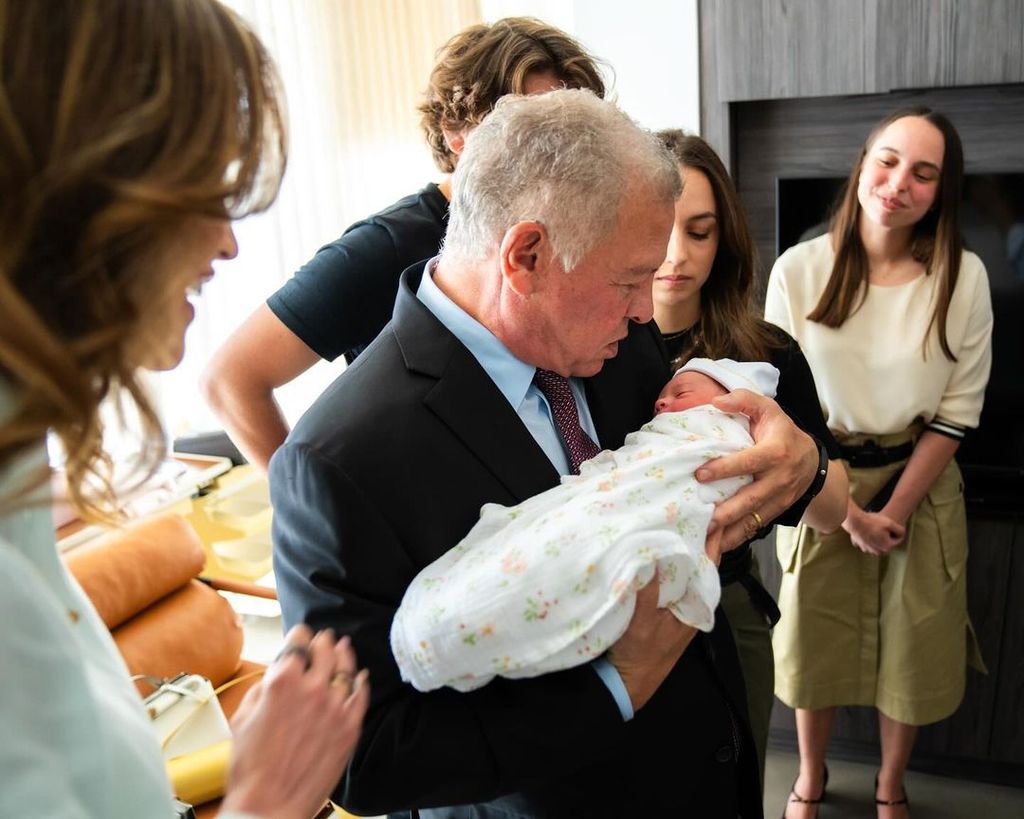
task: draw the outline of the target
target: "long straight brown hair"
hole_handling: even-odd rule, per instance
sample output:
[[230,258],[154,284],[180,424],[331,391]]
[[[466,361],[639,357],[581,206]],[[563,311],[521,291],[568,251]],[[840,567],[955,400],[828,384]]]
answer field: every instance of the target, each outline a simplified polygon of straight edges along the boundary
[[771,351],[784,345],[777,330],[758,317],[753,300],[759,268],[757,254],[743,206],[726,168],[710,145],[699,136],[689,135],[678,129],[667,129],[656,134],[680,165],[702,172],[709,181],[715,199],[719,232],[719,243],[709,276],[700,291],[701,311],[693,332],[691,345],[679,355],[681,361],[697,356],[715,358],[728,357],[738,360],[767,360]]
[[926,354],[928,338],[934,326],[943,353],[950,361],[957,361],[948,343],[946,324],[950,302],[957,282],[963,249],[963,242],[959,227],[959,212],[964,165],[962,144],[954,127],[944,115],[924,106],[897,110],[875,126],[862,147],[838,201],[830,226],[830,234],[834,250],[833,269],[820,299],[806,318],[837,329],[863,304],[868,292],[868,260],[859,230],[861,211],[858,195],[858,182],[868,151],[884,130],[895,121],[907,117],[920,117],[933,125],[943,134],[945,147],[935,207],[913,226],[911,244],[912,258],[925,265],[926,275],[938,276],[938,297],[922,342],[922,353]]

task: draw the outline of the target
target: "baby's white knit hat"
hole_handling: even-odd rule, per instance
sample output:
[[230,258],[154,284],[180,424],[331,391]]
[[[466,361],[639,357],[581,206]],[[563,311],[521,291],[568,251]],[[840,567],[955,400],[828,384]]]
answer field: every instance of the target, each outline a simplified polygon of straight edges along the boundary
[[699,372],[712,378],[729,391],[742,388],[758,393],[771,398],[775,397],[779,379],[779,371],[773,365],[763,362],[738,362],[728,358],[713,360],[706,358],[695,358],[687,362],[676,374],[686,371]]

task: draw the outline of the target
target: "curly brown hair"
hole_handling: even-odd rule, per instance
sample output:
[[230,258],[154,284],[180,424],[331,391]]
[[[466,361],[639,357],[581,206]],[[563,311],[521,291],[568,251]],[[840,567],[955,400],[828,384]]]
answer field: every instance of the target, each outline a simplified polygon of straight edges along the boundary
[[[140,473],[148,474],[162,458],[165,446],[162,426],[136,372],[133,342],[153,318],[165,280],[147,260],[176,237],[189,216],[234,217],[266,208],[276,195],[285,162],[286,144],[279,84],[269,57],[255,35],[230,11],[214,0],[51,0],[45,3],[0,0],[0,213],[0,383],[14,402],[0,422],[0,466],[5,466],[54,430],[66,452],[66,473],[71,500],[89,517],[110,518],[115,510],[99,408],[108,393],[131,401],[141,421]],[[46,477],[37,476],[15,494],[18,498]]]
[[499,98],[510,93],[522,93],[529,73],[550,71],[568,87],[589,89],[603,98],[605,89],[596,61],[569,35],[537,19],[526,17],[509,17],[489,25],[479,24],[469,27],[453,37],[439,50],[437,62],[431,74],[424,102],[419,106],[422,127],[436,163],[440,170],[450,173],[454,170],[457,158],[445,141],[444,130],[459,131],[477,125],[491,110]]

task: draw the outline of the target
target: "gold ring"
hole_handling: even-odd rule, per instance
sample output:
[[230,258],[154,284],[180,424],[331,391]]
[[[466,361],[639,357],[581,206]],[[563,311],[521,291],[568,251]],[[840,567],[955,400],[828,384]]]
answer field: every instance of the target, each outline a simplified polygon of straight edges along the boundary
[[764,521],[757,511],[751,511],[749,514],[752,516],[756,524],[757,531],[761,530],[765,526]]
[[329,683],[331,687],[340,688],[348,688],[352,687],[354,677],[350,672],[344,671],[336,671],[332,676]]

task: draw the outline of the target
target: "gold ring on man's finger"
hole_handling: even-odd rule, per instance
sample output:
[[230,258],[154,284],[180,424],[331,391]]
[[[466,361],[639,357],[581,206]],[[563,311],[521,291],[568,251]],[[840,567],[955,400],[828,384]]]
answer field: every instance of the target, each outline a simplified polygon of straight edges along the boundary
[[332,676],[330,680],[330,686],[337,688],[352,688],[354,677],[350,672],[344,671],[336,671]]
[[764,520],[757,511],[751,511],[749,514],[752,516],[756,525],[756,531],[760,531],[764,526]]

